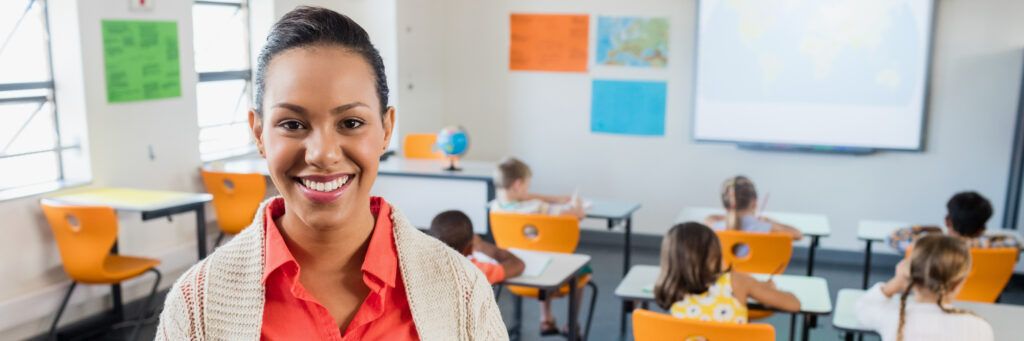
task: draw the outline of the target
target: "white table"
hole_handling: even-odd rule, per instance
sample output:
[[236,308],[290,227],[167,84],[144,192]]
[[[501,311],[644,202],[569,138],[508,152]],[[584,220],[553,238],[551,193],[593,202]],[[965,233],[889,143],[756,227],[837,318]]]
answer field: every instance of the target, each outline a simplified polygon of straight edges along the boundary
[[[766,211],[761,215],[784,224],[789,225],[801,231],[802,234],[809,236],[811,240],[808,252],[808,257],[807,276],[813,275],[814,262],[816,250],[819,244],[819,239],[830,235],[831,231],[828,219],[825,215],[817,214],[797,213],[787,212]],[[697,207],[685,207],[676,218],[676,223],[681,223],[689,221],[699,222],[703,223],[709,215],[725,215],[724,209],[719,208]]]
[[[778,289],[793,293],[801,303],[801,307],[799,313],[805,316],[802,336],[806,340],[809,336],[809,328],[814,323],[811,318],[820,315],[826,315],[832,312],[832,305],[827,282],[824,278],[783,274],[771,276]],[[615,295],[624,301],[634,301],[649,302],[654,301],[654,294],[652,289],[657,279],[660,269],[657,265],[634,265],[615,290]],[[773,308],[761,306],[756,300],[751,299],[748,303],[752,307],[764,309],[771,309]],[[764,281],[768,279],[769,275],[761,274],[752,274],[756,279]],[[623,311],[623,316],[632,310]],[[620,319],[624,322],[624,316]]]
[[[576,299],[577,273],[581,268],[589,263],[591,258],[589,255],[530,251],[524,251],[543,254],[552,257],[550,262],[541,275],[533,277],[521,276],[507,279],[501,284],[536,288],[542,291],[552,291],[557,292],[562,285],[567,284],[569,288],[568,301],[568,331],[574,331],[577,327],[577,306]],[[521,335],[522,305],[521,297],[516,296],[515,321],[513,328],[517,336]],[[569,340],[576,340],[576,333],[570,332]]]
[[[48,204],[76,206],[100,206],[111,207],[117,211],[140,212],[144,221],[161,218],[169,218],[173,215],[193,211],[196,215],[197,255],[200,260],[206,257],[207,253],[206,237],[205,204],[212,200],[212,195],[205,193],[200,193],[148,190],[125,188],[85,188],[46,198],[41,201]],[[123,322],[124,316],[122,293],[120,284],[111,284],[111,290],[113,303],[113,315]],[[111,253],[118,254],[118,243],[115,238]]]
[[607,229],[611,230],[622,222],[624,229],[623,268],[623,275],[625,275],[629,269],[631,258],[631,247],[632,219],[633,213],[642,207],[640,203],[609,200],[594,199],[590,200],[591,204],[586,210],[586,218],[607,220]]
[[862,280],[862,288],[866,289],[868,285],[871,267],[872,247],[872,242],[884,242],[889,235],[896,229],[911,226],[908,223],[895,221],[869,220],[862,220],[858,222],[857,238],[865,242],[865,250]]
[[[1024,315],[1024,306],[1004,304],[994,304],[971,302],[964,302],[956,301],[954,305],[971,311],[987,321],[992,327],[995,341],[1010,340],[1019,340],[1024,333],[1024,324],[1021,319]],[[863,333],[874,333],[874,331],[861,326],[856,317],[855,309],[857,301],[866,291],[854,289],[841,289],[838,293],[836,307],[832,324],[838,330],[847,332],[845,340],[852,340],[854,334]],[[891,299],[898,300],[895,296]]]
[[[379,163],[377,180],[372,190],[373,195],[384,197],[395,207],[400,209],[413,225],[422,228],[427,228],[434,217],[440,212],[453,209],[461,210],[468,215],[474,226],[474,232],[485,235],[489,234],[488,203],[494,199],[496,194],[493,177],[497,165],[491,162],[473,161],[460,161],[461,171],[450,171],[443,169],[448,166],[445,160],[405,159],[393,156]],[[258,156],[210,163],[204,166],[207,170],[241,173],[257,173],[269,176],[266,161]]]

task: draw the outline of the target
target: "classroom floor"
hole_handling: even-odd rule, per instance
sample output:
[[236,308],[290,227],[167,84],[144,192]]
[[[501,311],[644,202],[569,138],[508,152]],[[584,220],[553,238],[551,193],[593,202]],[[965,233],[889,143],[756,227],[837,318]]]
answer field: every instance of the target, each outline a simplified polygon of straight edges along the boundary
[[[632,340],[631,331],[628,326],[624,338],[619,335],[619,312],[622,302],[614,296],[614,290],[621,278],[621,246],[581,245],[577,252],[592,255],[592,266],[595,270],[593,277],[599,288],[599,294],[593,321],[590,340]],[[815,275],[827,278],[834,305],[835,296],[840,288],[858,288],[861,282],[861,268],[857,266],[839,266],[821,263],[816,263]],[[539,304],[535,301],[524,298],[523,313],[522,340],[559,340],[561,337],[540,337],[539,332]],[[810,340],[842,340],[842,334],[831,327],[831,316],[826,316],[818,319],[818,327],[811,330]],[[765,321],[775,326],[778,340],[789,340],[789,315],[776,314]],[[1024,304],[1024,287],[1018,283],[1011,283],[1002,297],[1002,303]],[[633,264],[658,264],[657,250],[636,249],[633,253]],[[499,298],[499,305],[507,324],[511,323],[514,299],[505,289]],[[123,332],[89,336],[80,340],[110,340],[125,339],[127,331]],[[553,309],[560,324],[565,324],[566,305],[563,299],[555,302]],[[140,340],[151,340],[155,333],[155,322],[144,326],[138,335]],[[792,274],[803,274],[806,268],[802,261],[794,259],[786,272]],[[879,267],[872,272],[873,281],[883,280],[891,276],[892,270]],[[584,322],[589,303],[589,288],[585,295],[584,304],[581,308],[581,326]],[[878,337],[868,336],[864,340],[878,340]],[[801,328],[798,318],[797,329]],[[129,310],[130,315],[135,310]]]

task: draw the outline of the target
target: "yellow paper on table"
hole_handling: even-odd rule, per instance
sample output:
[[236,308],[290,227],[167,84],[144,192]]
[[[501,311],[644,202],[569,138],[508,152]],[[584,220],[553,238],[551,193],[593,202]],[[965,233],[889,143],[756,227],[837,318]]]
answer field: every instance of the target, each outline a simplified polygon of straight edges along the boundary
[[183,193],[167,191],[145,190],[125,188],[98,188],[70,194],[54,197],[63,201],[84,204],[91,204],[109,206],[152,206],[174,201],[180,200],[188,196],[188,193]]

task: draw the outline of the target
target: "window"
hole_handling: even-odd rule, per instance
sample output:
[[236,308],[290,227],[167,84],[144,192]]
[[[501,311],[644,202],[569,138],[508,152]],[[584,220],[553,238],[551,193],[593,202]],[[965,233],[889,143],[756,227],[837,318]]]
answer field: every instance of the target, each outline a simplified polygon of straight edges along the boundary
[[193,8],[195,63],[199,78],[196,94],[201,158],[205,161],[220,159],[252,152],[254,148],[248,126],[247,116],[252,90],[249,39],[248,5],[246,0],[195,1]]
[[0,192],[39,185],[56,183],[65,180],[62,150],[79,149],[79,145],[70,145],[61,141],[55,104],[46,5],[45,0],[17,0],[13,1],[0,1],[0,118],[4,122],[0,126],[0,170],[4,171],[0,179]]

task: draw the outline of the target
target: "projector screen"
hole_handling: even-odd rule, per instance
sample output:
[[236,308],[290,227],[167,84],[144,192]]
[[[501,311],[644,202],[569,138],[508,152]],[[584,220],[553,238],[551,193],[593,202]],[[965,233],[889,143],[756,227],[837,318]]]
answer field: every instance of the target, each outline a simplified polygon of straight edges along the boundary
[[932,21],[934,5],[932,0],[700,0],[699,4],[693,130],[695,140],[763,144],[773,144],[907,150],[921,150],[922,143]]

